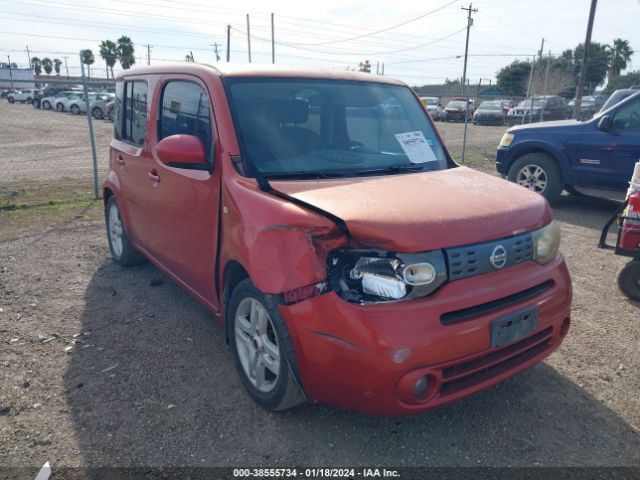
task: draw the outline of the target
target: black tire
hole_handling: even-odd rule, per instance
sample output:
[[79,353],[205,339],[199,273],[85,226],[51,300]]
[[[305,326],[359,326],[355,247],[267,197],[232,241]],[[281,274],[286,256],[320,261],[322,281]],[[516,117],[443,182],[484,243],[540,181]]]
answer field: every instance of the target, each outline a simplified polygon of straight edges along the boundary
[[9,103],[14,103],[15,101],[16,100],[12,97],[7,97]]
[[[120,215],[120,211],[115,196],[111,196],[107,202],[105,208],[105,221],[107,232],[107,237],[111,254],[114,262],[122,266],[136,265],[145,261],[145,257],[137,250],[133,246]],[[122,250],[113,244],[111,232],[112,225],[109,220],[111,212],[114,207],[120,220],[121,230],[120,238],[122,241]]]
[[59,103],[57,104],[56,105],[56,111],[59,112],[64,112],[65,110],[65,108],[63,104]]
[[[306,397],[296,378],[297,369],[293,345],[287,328],[275,304],[254,286],[250,279],[245,279],[236,286],[232,293],[227,310],[226,321],[227,332],[236,370],[245,389],[251,398],[261,407],[270,411],[282,411],[296,406],[306,401]],[[248,299],[257,300],[269,315],[280,354],[280,369],[275,385],[271,391],[265,393],[257,389],[251,382],[241,363],[235,331],[237,313],[242,301]]]
[[74,115],[80,115],[81,112],[79,106],[75,104],[74,104],[70,106],[70,112]]
[[40,102],[39,100],[35,99],[32,102],[32,106],[37,109],[39,109],[41,107]]
[[104,115],[101,108],[99,107],[94,107],[92,110],[92,116],[97,119],[100,120],[104,118]]
[[544,187],[533,185],[525,187],[540,194],[544,197],[551,203],[555,202],[561,195],[563,188],[562,176],[559,168],[556,162],[545,154],[536,152],[523,155],[516,160],[511,166],[508,173],[508,179],[515,183],[526,180],[519,178],[525,168],[532,169],[538,168],[542,170],[539,178],[544,180]]
[[28,103],[30,103],[34,100],[30,97],[28,97],[26,101]]
[[42,108],[46,110],[50,110],[52,108],[50,102],[48,101],[44,101],[41,106]]
[[640,301],[640,260],[632,260],[625,265],[621,270],[618,275],[617,283],[620,290],[628,299],[635,301]]

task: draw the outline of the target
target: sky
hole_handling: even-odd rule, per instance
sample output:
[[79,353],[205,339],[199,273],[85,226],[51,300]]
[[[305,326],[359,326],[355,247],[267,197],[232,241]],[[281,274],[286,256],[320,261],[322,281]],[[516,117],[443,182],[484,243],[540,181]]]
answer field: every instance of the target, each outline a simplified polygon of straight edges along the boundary
[[[28,66],[27,45],[32,56],[66,59],[70,75],[79,74],[79,49],[91,48],[95,55],[94,76],[105,76],[104,63],[98,56],[100,41],[128,35],[135,44],[137,64],[146,64],[149,44],[151,64],[183,60],[191,51],[197,63],[216,63],[214,44],[218,46],[221,61],[226,61],[226,26],[231,24],[230,55],[232,62],[248,63],[247,13],[250,19],[252,62],[271,63],[271,42],[270,13],[274,14],[276,64],[310,65],[333,69],[356,68],[361,61],[368,60],[376,70],[400,79],[411,85],[435,84],[462,77],[466,19],[468,3],[448,0],[407,0],[400,2],[377,0],[326,0],[310,2],[299,0],[236,0],[232,2],[195,0],[0,0],[0,11],[4,20],[0,26],[0,54],[4,62],[7,55],[20,66]],[[584,41],[590,0],[476,0],[470,37],[467,77],[472,84],[493,82],[500,68],[516,59],[524,60],[538,54],[544,37],[544,53],[557,54]],[[599,0],[596,12],[592,41],[610,44],[616,38],[623,38],[640,51],[640,0]],[[640,53],[636,53],[627,69],[640,68]]]

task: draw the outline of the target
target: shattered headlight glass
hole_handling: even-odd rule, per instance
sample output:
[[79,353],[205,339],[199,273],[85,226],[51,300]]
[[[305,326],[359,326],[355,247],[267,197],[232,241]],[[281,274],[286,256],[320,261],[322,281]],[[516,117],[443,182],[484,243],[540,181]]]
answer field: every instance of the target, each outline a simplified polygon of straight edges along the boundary
[[327,264],[330,287],[347,301],[358,303],[394,301],[422,297],[430,294],[447,280],[446,268],[443,253],[439,251],[410,254],[404,254],[373,250],[340,249],[334,251],[329,255]]

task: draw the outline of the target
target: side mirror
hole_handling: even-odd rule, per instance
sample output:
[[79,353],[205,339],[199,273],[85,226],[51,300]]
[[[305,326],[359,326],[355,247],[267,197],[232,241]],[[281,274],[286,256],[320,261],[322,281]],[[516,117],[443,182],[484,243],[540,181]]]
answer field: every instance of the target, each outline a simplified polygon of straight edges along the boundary
[[203,143],[198,137],[191,135],[178,134],[169,136],[161,140],[156,147],[157,154],[160,161],[168,166],[180,168],[200,168],[207,165],[207,161],[205,147]]
[[604,131],[608,131],[612,130],[613,126],[613,122],[610,116],[609,115],[605,115],[600,118],[600,119],[597,124],[597,128],[600,130]]

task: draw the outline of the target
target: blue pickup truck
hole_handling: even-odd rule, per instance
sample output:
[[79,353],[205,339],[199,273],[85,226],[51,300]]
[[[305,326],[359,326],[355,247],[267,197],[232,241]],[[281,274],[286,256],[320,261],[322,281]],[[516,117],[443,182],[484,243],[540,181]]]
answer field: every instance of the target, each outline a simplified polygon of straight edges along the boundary
[[585,121],[571,120],[543,122],[512,127],[503,135],[497,151],[496,168],[503,177],[537,192],[552,202],[558,199],[564,189],[571,193],[623,200],[635,164],[640,158],[640,91],[598,114],[592,119]]

